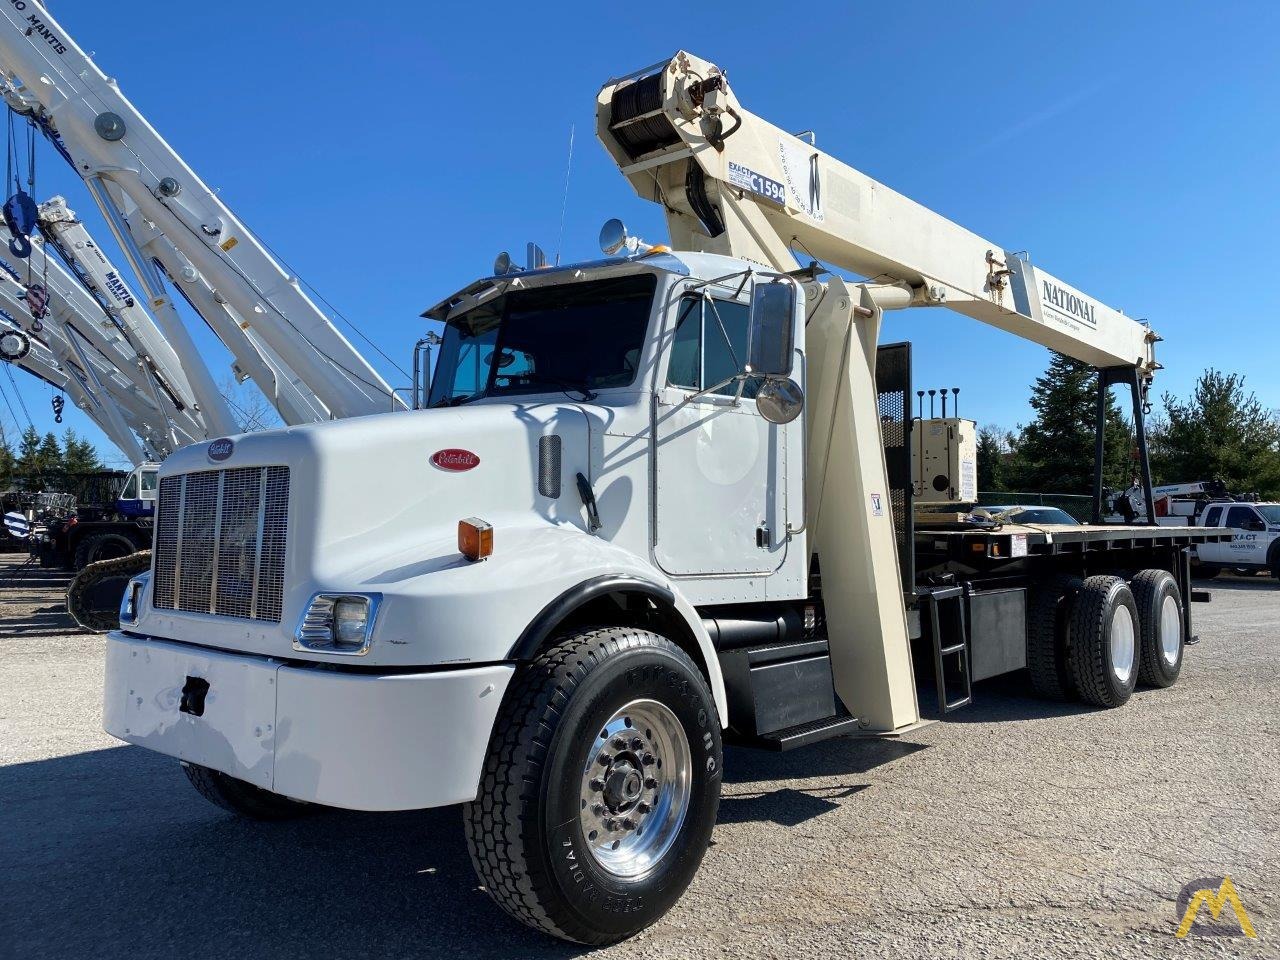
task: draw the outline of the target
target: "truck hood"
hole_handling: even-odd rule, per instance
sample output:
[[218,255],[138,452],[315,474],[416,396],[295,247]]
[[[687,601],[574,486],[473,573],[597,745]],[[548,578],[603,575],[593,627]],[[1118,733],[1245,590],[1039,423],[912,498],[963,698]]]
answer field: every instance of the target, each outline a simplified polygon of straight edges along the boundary
[[[455,534],[459,519],[478,517],[501,529],[587,525],[575,475],[592,477],[592,430],[588,411],[578,404],[553,403],[493,404],[358,418],[239,436],[186,447],[169,457],[160,472],[162,502],[166,479],[180,475],[261,467],[289,468],[286,543],[279,623],[157,608],[148,599],[135,629],[140,633],[265,654],[299,656],[292,649],[292,636],[312,595],[319,591],[352,591],[364,585],[397,580],[408,570],[419,575],[460,563]],[[153,581],[162,579],[159,551]]]

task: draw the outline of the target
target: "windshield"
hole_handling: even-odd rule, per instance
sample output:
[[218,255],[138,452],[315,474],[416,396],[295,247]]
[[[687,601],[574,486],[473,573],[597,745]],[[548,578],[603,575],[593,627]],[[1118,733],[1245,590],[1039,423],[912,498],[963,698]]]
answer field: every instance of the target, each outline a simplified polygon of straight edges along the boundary
[[589,400],[597,389],[628,386],[635,380],[656,287],[656,275],[640,274],[617,278],[509,292],[447,323],[430,391],[429,406],[454,405],[479,398],[545,392],[564,392]]
[[1258,505],[1256,508],[1269,525],[1280,525],[1280,505]]
[[1016,505],[984,507],[989,513],[1005,515],[1012,523],[1078,525],[1079,521],[1064,511],[1058,508],[1034,506],[1026,507]]

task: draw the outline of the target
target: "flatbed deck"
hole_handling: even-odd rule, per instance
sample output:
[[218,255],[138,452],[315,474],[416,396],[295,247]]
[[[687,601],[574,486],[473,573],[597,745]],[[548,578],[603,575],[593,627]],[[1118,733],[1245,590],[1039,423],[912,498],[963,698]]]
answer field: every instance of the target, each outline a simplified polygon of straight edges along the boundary
[[1149,526],[1145,525],[1108,525],[1006,524],[991,530],[922,527],[917,520],[915,546],[917,555],[971,561],[977,558],[1001,560],[1060,554],[1076,554],[1159,547],[1177,547],[1232,540],[1234,533],[1227,528]]

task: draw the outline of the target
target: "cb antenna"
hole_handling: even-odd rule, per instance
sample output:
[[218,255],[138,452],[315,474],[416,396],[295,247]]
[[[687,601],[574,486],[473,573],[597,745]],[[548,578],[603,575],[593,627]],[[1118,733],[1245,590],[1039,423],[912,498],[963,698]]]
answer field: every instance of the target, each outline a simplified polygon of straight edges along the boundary
[[925,394],[925,390],[917,390],[918,402],[918,419],[923,420],[923,398]]
[[556,253],[555,263],[558,267],[560,263],[567,206],[574,145],[575,125],[571,124],[568,153],[563,194],[560,227]]
[[937,392],[935,389],[929,389],[928,392],[930,399],[930,419],[933,419],[935,415],[935,396]]
[[957,387],[953,387],[951,390],[953,397],[953,417],[958,418],[958,395],[961,389]]
[[947,388],[943,388],[939,391],[941,395],[942,418],[947,419]]

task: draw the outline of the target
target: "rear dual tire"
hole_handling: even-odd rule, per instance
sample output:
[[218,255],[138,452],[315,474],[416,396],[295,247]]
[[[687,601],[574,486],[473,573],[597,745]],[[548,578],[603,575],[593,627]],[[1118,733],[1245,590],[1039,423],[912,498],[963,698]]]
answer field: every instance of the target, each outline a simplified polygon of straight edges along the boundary
[[1076,598],[1069,628],[1068,666],[1079,698],[1096,706],[1111,708],[1120,706],[1127,702],[1136,685],[1139,672],[1139,617],[1137,604],[1127,583],[1119,577],[1103,575],[1084,578]]
[[1109,709],[1126,703],[1138,683],[1159,688],[1171,686],[1180,676],[1184,649],[1183,599],[1174,577],[1166,570],[1148,569],[1137,572],[1128,580],[1111,574],[1084,578],[1066,574],[1051,578],[1032,589],[1028,609],[1028,664],[1033,688],[1038,695],[1055,700],[1077,699]]
[[1062,574],[1049,578],[1031,589],[1028,604],[1028,665],[1032,687],[1036,694],[1046,699],[1061,701],[1076,699],[1075,685],[1068,662],[1068,630],[1075,598],[1083,581],[1076,575]]
[[1149,569],[1140,572],[1129,581],[1139,613],[1140,639],[1139,679],[1143,685],[1160,688],[1170,687],[1178,679],[1182,667],[1185,645],[1183,604],[1184,599],[1174,577],[1167,570]]

